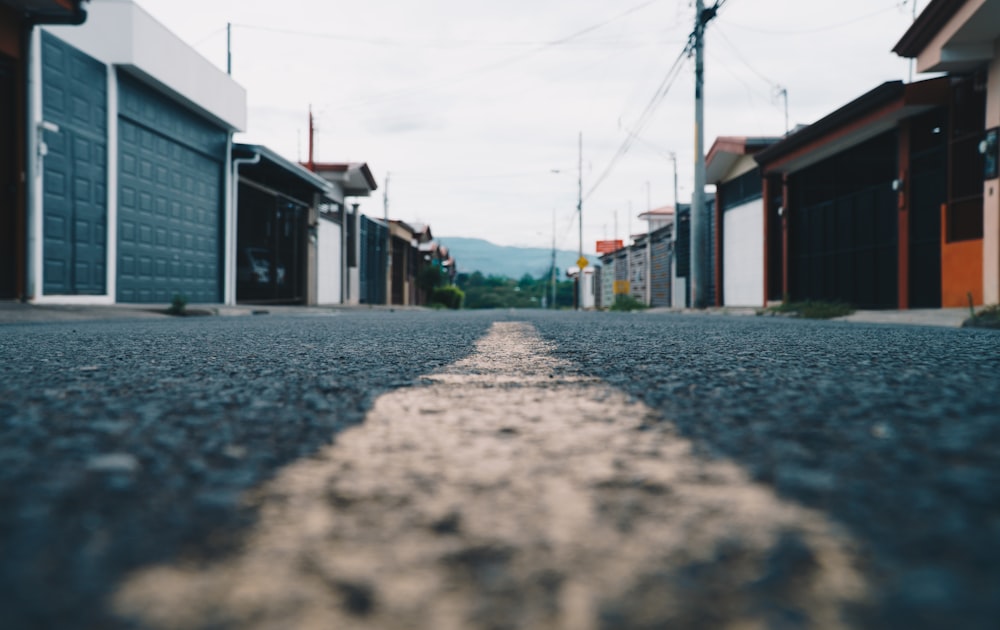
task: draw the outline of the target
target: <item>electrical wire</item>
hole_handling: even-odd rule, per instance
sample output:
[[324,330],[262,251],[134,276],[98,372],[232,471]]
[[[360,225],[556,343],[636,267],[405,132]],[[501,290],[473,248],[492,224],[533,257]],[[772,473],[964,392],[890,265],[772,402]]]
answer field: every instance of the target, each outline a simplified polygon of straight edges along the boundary
[[894,5],[850,20],[830,25],[808,29],[792,30],[773,30],[743,25],[731,22],[726,23],[733,27],[759,33],[773,35],[787,35],[791,36],[812,34],[830,31],[853,25],[879,15],[898,9],[898,5]]
[[738,60],[745,66],[756,76],[772,88],[780,84],[766,76],[758,70],[747,61],[747,56],[743,54],[737,49],[735,45],[726,35],[723,29],[717,24],[713,32],[718,35],[725,44],[735,53]]
[[683,64],[683,60],[688,57],[694,46],[694,32],[689,37],[688,41],[673,63],[623,142],[604,169],[582,198],[587,201],[612,172],[620,159],[629,152],[636,138],[650,121],[657,108],[667,95],[679,74]]
[[[684,48],[678,56],[639,118],[633,127],[628,133],[624,141],[605,168],[592,185],[583,199],[589,199],[612,172],[620,159],[624,157],[630,150],[635,140],[652,118],[656,110],[665,98],[680,72],[684,58],[689,57],[694,49],[696,33],[692,31]],[[702,16],[695,17],[705,23],[715,18],[726,4],[728,0],[717,0],[713,6],[705,11]]]
[[501,69],[556,47],[561,46],[613,23],[654,4],[657,0],[647,0],[612,17],[563,37],[551,40],[524,52],[478,66],[454,75],[442,77],[435,81],[426,81],[418,84],[365,97],[350,105],[341,105],[334,109],[345,110],[379,104],[383,104],[441,87],[450,87],[473,78],[478,78],[487,73]]

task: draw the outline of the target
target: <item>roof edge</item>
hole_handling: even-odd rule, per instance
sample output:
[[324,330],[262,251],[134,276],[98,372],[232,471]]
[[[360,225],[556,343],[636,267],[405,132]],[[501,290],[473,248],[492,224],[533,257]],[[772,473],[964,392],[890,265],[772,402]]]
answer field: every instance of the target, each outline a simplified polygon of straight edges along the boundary
[[965,2],[965,0],[932,0],[930,4],[925,8],[892,49],[898,55],[905,58],[915,58],[920,54],[948,21],[955,15]]
[[846,124],[879,107],[903,98],[906,86],[902,81],[887,81],[850,102],[800,131],[791,134],[781,141],[756,153],[753,158],[763,167],[800,148],[823,137],[831,131]]

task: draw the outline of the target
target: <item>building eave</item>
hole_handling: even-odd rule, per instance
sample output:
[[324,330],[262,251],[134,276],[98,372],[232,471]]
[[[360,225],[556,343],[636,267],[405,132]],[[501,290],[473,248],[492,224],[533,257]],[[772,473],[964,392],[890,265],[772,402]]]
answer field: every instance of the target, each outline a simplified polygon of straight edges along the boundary
[[368,196],[379,188],[377,183],[367,163],[363,162],[346,163],[314,163],[310,165],[304,163],[300,163],[303,167],[310,168],[325,179],[336,182],[344,190],[344,194],[351,197]]
[[706,157],[706,183],[713,184],[722,180],[731,170],[741,157],[755,154],[775,144],[782,139],[775,137],[746,137],[720,136],[715,140]]
[[952,18],[964,4],[967,0],[932,0],[930,4],[923,10],[911,26],[892,49],[896,54],[905,58],[913,58],[919,55],[928,45],[941,29],[942,25]]
[[79,25],[85,23],[87,16],[87,12],[82,6],[84,0],[0,0],[0,5],[9,7],[21,15],[23,19],[32,24],[39,25]]
[[[328,198],[332,198],[333,190],[332,185],[324,179],[293,162],[281,156],[266,146],[237,143],[233,145],[233,158],[250,158],[259,155],[261,159],[261,163],[277,169],[314,192]],[[244,172],[252,167],[244,166]]]
[[949,81],[945,76],[907,85],[899,81],[884,83],[813,124],[798,131],[772,146],[757,153],[754,158],[765,174],[788,173],[799,170],[895,127],[902,120],[946,103],[949,96]]

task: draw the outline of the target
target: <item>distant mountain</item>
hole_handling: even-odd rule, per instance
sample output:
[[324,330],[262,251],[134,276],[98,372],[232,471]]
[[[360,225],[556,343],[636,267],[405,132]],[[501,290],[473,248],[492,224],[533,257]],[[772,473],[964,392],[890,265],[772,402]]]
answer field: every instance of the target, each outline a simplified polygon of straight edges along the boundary
[[[514,247],[498,245],[483,239],[460,237],[439,237],[434,239],[450,250],[450,254],[455,258],[459,273],[471,273],[477,270],[484,275],[504,276],[518,280],[526,273],[537,278],[548,272],[550,268],[552,251],[547,248]],[[556,263],[560,276],[564,277],[566,268],[575,266],[579,254],[576,250],[556,250]],[[599,263],[596,254],[584,252],[591,264]]]

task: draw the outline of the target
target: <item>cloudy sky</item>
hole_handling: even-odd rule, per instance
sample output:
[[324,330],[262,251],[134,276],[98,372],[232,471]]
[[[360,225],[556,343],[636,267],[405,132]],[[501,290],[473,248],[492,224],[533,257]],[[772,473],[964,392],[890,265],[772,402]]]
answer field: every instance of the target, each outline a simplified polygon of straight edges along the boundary
[[[379,181],[381,191],[361,204],[364,214],[383,216],[381,189],[388,174],[391,217],[430,224],[435,235],[481,237],[499,244],[549,247],[554,235],[560,248],[577,249],[576,218],[578,135],[583,134],[584,252],[593,251],[593,241],[643,231],[636,216],[647,208],[673,204],[672,154],[676,154],[681,202],[690,201],[693,178],[693,60],[681,55],[694,24],[694,2],[685,0],[307,0],[138,0],[139,4],[219,67],[226,68],[226,22],[233,23],[233,76],[248,91],[249,129],[236,140],[266,145],[291,159],[306,158],[309,105],[317,118],[316,157],[317,161],[366,161]],[[910,65],[889,51],[912,21],[913,0],[727,0],[706,35],[706,149],[717,136],[781,135],[785,130],[784,100],[775,93],[786,88],[790,125],[813,122],[884,81],[907,79]],[[625,153],[619,152],[632,132],[638,134]]]

